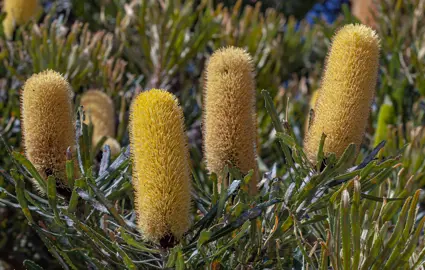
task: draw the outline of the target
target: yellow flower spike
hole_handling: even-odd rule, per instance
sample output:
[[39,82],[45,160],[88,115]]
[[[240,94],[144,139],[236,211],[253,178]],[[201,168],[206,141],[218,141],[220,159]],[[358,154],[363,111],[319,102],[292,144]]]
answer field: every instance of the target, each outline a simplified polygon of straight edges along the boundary
[[206,72],[206,86],[204,92],[204,148],[208,170],[216,173],[220,176],[225,166],[229,162],[238,168],[241,172],[245,174],[254,169],[254,174],[251,180],[250,191],[251,194],[257,193],[258,171],[256,159],[256,123],[255,110],[255,96],[256,92],[253,71],[253,64],[250,55],[243,49],[232,47],[217,50],[212,56],[208,64]]
[[12,38],[14,27],[18,25],[22,25],[26,23],[36,16],[40,13],[42,9],[40,5],[38,0],[4,0],[3,7],[3,12],[7,13],[5,20],[3,22],[3,26],[5,30],[5,34],[8,39]]
[[349,144],[355,143],[358,151],[360,147],[370,112],[370,108],[374,95],[377,79],[379,61],[380,41],[375,31],[366,26],[350,24],[344,27],[334,36],[332,45],[327,58],[326,69],[322,80],[321,91],[318,98],[310,128],[305,139],[304,148],[309,159],[315,164],[322,133],[327,135],[324,147],[325,154],[334,152],[339,158]]
[[105,136],[107,139],[104,144],[106,144],[110,146],[112,156],[113,155],[117,155],[120,151],[120,146],[118,142],[114,139],[115,135],[115,117],[114,113],[115,111],[113,102],[111,98],[105,93],[101,91],[97,90],[90,90],[82,95],[80,103],[83,107],[86,114],[85,121],[86,124],[93,123],[93,130],[92,143],[95,147],[99,141]]
[[183,113],[175,96],[164,90],[152,89],[137,96],[131,107],[129,128],[131,149],[133,164],[133,184],[135,192],[135,204],[138,217],[138,224],[145,238],[166,247],[172,245],[176,240],[180,239],[190,226],[190,216],[191,200],[190,195],[191,185],[188,148],[184,125]]
[[50,175],[54,175],[59,183],[66,186],[66,152],[68,147],[75,148],[75,131],[73,113],[72,97],[73,93],[70,84],[58,73],[52,70],[48,70],[34,75],[27,80],[23,88],[21,95],[22,134],[25,152],[26,156],[33,164],[42,177],[46,179]]

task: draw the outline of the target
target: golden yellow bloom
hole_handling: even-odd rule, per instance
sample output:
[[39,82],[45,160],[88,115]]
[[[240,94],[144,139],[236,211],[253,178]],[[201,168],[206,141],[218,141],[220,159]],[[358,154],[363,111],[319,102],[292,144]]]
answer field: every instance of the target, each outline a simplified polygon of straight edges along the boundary
[[75,129],[73,120],[72,90],[68,82],[58,73],[52,70],[48,70],[31,76],[25,83],[21,96],[21,106],[22,130],[25,153],[27,157],[33,164],[42,177],[46,178],[50,175],[54,175],[61,184],[66,185],[65,169],[66,165],[66,152],[68,147],[75,148]]
[[36,16],[41,10],[41,6],[39,4],[38,0],[4,0],[3,7],[3,11],[8,14],[3,22],[3,26],[5,30],[6,37],[9,39],[12,38],[14,27],[17,25],[22,25],[26,23]]
[[339,157],[350,143],[354,143],[359,149],[370,112],[370,108],[374,95],[377,79],[380,45],[380,40],[374,31],[367,26],[350,24],[342,28],[335,36],[327,60],[326,69],[322,81],[321,90],[318,98],[310,128],[305,139],[304,146],[307,156],[312,162],[316,162],[317,154],[322,133],[327,135],[324,147],[324,153],[334,152]]
[[120,147],[118,142],[114,139],[115,135],[115,117],[114,113],[115,111],[113,102],[111,98],[105,93],[101,91],[97,90],[88,90],[81,98],[80,103],[83,107],[86,114],[85,123],[89,125],[90,121],[93,125],[93,130],[92,143],[94,147],[104,136],[109,138],[104,142],[110,146],[112,155],[117,155],[120,151]]
[[133,164],[133,184],[135,192],[135,203],[138,216],[138,224],[146,239],[166,245],[170,244],[165,242],[181,238],[184,233],[189,228],[190,222],[189,212],[191,203],[190,194],[191,185],[189,161],[189,154],[187,146],[187,139],[184,128],[183,113],[176,98],[171,94],[163,90],[153,89],[138,95],[131,106],[130,121],[130,140]]
[[204,141],[205,153],[208,170],[216,173],[220,175],[226,164],[230,163],[240,169],[242,173],[246,173],[250,170],[254,169],[255,171],[250,188],[251,193],[255,193],[258,180],[258,170],[256,160],[256,126],[255,107],[255,96],[256,92],[253,71],[253,66],[251,58],[245,50],[233,47],[218,50],[213,54],[208,64],[206,72],[206,85],[204,95]]

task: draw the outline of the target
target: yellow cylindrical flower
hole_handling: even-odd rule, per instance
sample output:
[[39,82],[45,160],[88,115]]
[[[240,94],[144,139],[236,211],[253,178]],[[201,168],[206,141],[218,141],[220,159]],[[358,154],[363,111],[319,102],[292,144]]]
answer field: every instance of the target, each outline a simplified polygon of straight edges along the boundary
[[22,131],[25,153],[27,157],[33,164],[44,179],[53,174],[57,178],[58,182],[66,186],[66,152],[68,147],[75,148],[75,131],[73,113],[72,97],[73,93],[70,84],[58,73],[52,70],[48,70],[31,76],[26,82],[21,93],[21,105]]
[[114,139],[115,135],[115,111],[113,102],[111,98],[105,93],[101,91],[97,90],[90,90],[82,95],[80,103],[83,107],[86,114],[85,121],[86,124],[93,123],[93,128],[92,143],[95,147],[99,141],[105,136],[107,139],[104,144],[108,144],[110,147],[112,155],[117,155],[120,151],[120,146],[118,142]]
[[6,36],[8,39],[12,38],[14,27],[17,25],[22,25],[26,23],[34,17],[41,11],[41,7],[38,0],[4,0],[3,7],[3,12],[7,12],[7,15],[3,22],[3,24]]
[[206,72],[206,85],[204,93],[204,148],[207,166],[209,171],[217,173],[219,177],[226,164],[231,164],[238,168],[242,173],[246,173],[254,168],[254,175],[251,181],[250,192],[255,193],[258,180],[258,171],[256,159],[256,138],[255,95],[256,93],[253,70],[254,70],[252,60],[249,54],[243,49],[232,47],[217,50],[212,56],[208,64]]
[[374,30],[366,26],[350,24],[342,28],[335,36],[328,57],[319,95],[312,118],[311,125],[304,142],[304,148],[308,157],[312,162],[316,161],[322,133],[327,135],[324,147],[325,154],[334,152],[339,158],[349,144],[354,143],[359,151],[370,112],[370,108],[374,95],[377,79],[379,61],[380,41]]
[[133,184],[135,192],[135,204],[138,217],[138,224],[146,239],[159,243],[163,246],[169,246],[186,232],[190,224],[190,215],[191,202],[190,195],[191,185],[188,147],[184,126],[183,112],[175,96],[164,90],[152,89],[137,96],[131,107],[129,128],[131,149],[133,164]]

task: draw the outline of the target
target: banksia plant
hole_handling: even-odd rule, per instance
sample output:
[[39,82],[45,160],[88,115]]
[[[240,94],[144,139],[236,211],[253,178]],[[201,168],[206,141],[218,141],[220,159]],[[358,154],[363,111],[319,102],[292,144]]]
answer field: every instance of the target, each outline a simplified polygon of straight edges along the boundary
[[34,75],[27,80],[23,88],[21,96],[22,133],[24,145],[25,153],[27,157],[33,164],[42,177],[46,178],[51,175],[55,176],[59,184],[66,185],[65,169],[66,167],[66,156],[68,147],[74,148],[75,144],[75,129],[73,119],[72,90],[68,82],[58,73],[52,70],[48,70]]
[[138,216],[138,224],[145,238],[156,243],[160,243],[163,247],[170,246],[186,232],[190,224],[189,214],[191,206],[190,192],[191,188],[189,161],[189,155],[183,120],[183,113],[175,96],[164,90],[153,89],[138,95],[131,106],[129,131],[133,166],[133,184],[135,192],[135,205]]
[[380,41],[374,30],[366,26],[350,24],[342,28],[335,36],[329,53],[318,99],[312,118],[310,127],[304,142],[305,153],[312,162],[316,162],[319,147],[322,134],[327,135],[323,149],[325,154],[334,153],[339,158],[349,144],[354,143],[358,151],[360,147],[370,112],[370,108],[374,95],[377,78],[379,59]]
[[86,114],[85,121],[86,124],[92,123],[93,127],[92,142],[93,146],[97,145],[100,140],[104,137],[108,137],[104,144],[108,145],[110,146],[112,155],[117,155],[120,151],[120,146],[118,142],[114,139],[115,135],[115,125],[116,127],[114,111],[115,112],[114,105],[112,99],[105,93],[101,91],[97,90],[90,90],[82,95],[80,103],[83,107]]
[[208,64],[206,71],[206,85],[204,91],[204,148],[207,166],[209,171],[218,174],[220,182],[222,181],[221,176],[222,171],[229,162],[245,174],[254,169],[254,174],[251,180],[250,189],[251,193],[255,193],[258,179],[258,172],[256,160],[256,139],[255,106],[255,96],[256,92],[254,78],[252,61],[250,55],[243,49],[232,47],[217,50],[212,56]]
[[39,4],[38,0],[4,0],[3,7],[3,12],[7,12],[7,15],[3,22],[4,31],[7,38],[11,39],[13,35],[14,27],[17,25],[22,25],[26,23],[34,17],[41,11],[41,7]]

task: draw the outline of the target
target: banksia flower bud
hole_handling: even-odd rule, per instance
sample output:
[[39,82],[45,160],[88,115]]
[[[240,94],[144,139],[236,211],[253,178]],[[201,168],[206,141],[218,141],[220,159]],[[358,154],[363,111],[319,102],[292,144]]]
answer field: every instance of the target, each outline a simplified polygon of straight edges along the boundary
[[375,147],[384,140],[386,140],[388,136],[389,131],[388,129],[388,125],[396,123],[395,122],[395,112],[393,106],[392,106],[388,104],[383,104],[380,108],[378,116],[378,119],[377,126],[375,134],[374,147]]
[[256,132],[255,101],[255,96],[256,92],[253,71],[253,66],[251,58],[245,50],[233,47],[218,50],[213,54],[208,64],[206,72],[206,85],[204,93],[204,144],[207,167],[209,171],[217,173],[219,177],[226,164],[229,162],[235,166],[243,173],[248,173],[249,170],[254,169],[255,173],[251,181],[250,192],[255,194],[258,177],[258,172],[256,160]]
[[172,245],[175,240],[181,238],[191,224],[189,215],[191,202],[190,195],[191,184],[189,162],[189,154],[187,146],[187,138],[184,131],[183,114],[176,98],[171,94],[163,90],[153,89],[138,95],[131,106],[130,119],[130,140],[133,164],[133,184],[135,192],[135,204],[138,215],[138,224],[143,233],[145,238],[154,242],[158,242],[164,247]]
[[327,60],[326,69],[323,76],[321,88],[312,119],[310,128],[305,139],[304,148],[308,157],[312,162],[316,162],[317,155],[322,133],[327,135],[324,147],[324,154],[334,152],[338,158],[351,143],[356,144],[358,151],[361,144],[375,91],[378,69],[380,42],[378,37],[372,29],[363,25],[351,25],[344,26],[335,36]]
[[8,14],[3,22],[3,26],[5,30],[6,37],[9,39],[12,38],[13,32],[15,25],[21,25],[26,23],[35,16],[41,11],[41,7],[39,4],[38,0],[4,0],[3,11]]
[[12,39],[14,30],[14,25],[13,18],[9,16],[7,16],[3,21],[3,27],[5,35],[8,40]]
[[25,83],[21,96],[22,133],[24,145],[25,153],[27,157],[33,164],[42,177],[46,178],[50,175],[54,175],[61,184],[66,185],[66,179],[65,175],[67,155],[67,147],[75,148],[75,129],[73,121],[72,89],[67,81],[58,73],[52,70],[48,70],[31,76]]
[[109,138],[104,142],[110,146],[112,155],[115,155],[119,153],[120,149],[119,143],[114,139],[115,135],[115,117],[114,113],[115,111],[113,102],[111,98],[105,93],[101,91],[97,90],[88,90],[81,98],[80,103],[83,107],[86,114],[85,121],[86,124],[93,123],[93,130],[92,143],[94,147],[104,136]]

